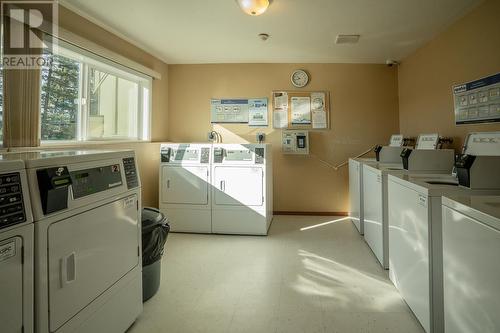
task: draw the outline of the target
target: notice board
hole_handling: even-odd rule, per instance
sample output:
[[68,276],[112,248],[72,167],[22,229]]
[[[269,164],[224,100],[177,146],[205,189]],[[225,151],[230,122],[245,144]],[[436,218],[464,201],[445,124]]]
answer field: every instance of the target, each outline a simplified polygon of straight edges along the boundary
[[330,100],[328,91],[311,91],[307,92],[301,91],[273,91],[272,96],[272,107],[273,127],[277,129],[328,129],[330,121]]

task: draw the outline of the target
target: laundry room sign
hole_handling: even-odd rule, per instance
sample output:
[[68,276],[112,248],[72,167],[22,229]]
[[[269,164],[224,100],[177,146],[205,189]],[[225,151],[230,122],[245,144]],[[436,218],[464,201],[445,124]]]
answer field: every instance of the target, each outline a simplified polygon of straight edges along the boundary
[[268,98],[253,98],[251,99],[211,99],[211,106],[210,110],[211,114],[211,123],[236,123],[247,124],[250,126],[268,126]]

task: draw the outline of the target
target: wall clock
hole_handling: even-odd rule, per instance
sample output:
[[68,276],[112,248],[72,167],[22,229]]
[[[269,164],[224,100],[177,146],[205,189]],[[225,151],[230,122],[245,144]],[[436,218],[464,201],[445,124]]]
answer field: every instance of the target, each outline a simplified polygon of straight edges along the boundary
[[309,76],[307,72],[303,70],[299,69],[293,72],[291,76],[291,81],[294,86],[298,88],[300,88],[304,87],[308,84],[309,80]]

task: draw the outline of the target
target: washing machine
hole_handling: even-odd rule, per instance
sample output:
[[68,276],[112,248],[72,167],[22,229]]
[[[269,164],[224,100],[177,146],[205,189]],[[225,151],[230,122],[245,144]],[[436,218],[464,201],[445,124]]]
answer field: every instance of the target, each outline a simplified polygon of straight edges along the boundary
[[40,333],[51,332],[112,332],[121,333],[127,330],[142,311],[141,217],[141,189],[134,151],[90,151],[31,152],[18,154],[25,162],[30,192],[35,230],[35,331]]
[[374,164],[363,164],[363,201],[364,223],[364,238],[365,240],[384,269],[389,269],[389,263],[388,192],[387,182],[389,174],[450,174],[453,168],[455,153],[453,149],[436,149],[440,138],[438,134],[423,134],[418,137],[416,149],[402,148],[400,155],[400,163],[394,164],[386,164],[382,163]]
[[444,302],[444,328],[446,333],[463,333],[474,332],[491,333],[500,332],[500,290],[497,285],[500,280],[500,262],[497,257],[500,252],[500,196],[459,196],[457,197],[443,197],[443,280]]
[[212,232],[223,234],[236,234],[267,235],[273,216],[272,150],[270,144],[214,144],[213,149],[212,178]]
[[376,154],[376,158],[349,158],[349,185],[350,207],[349,215],[352,222],[360,233],[362,236],[364,233],[363,197],[363,187],[362,183],[363,179],[362,175],[363,169],[363,164],[367,164],[376,165],[378,162],[383,163],[399,163],[401,160],[400,155],[404,141],[403,135],[392,135],[388,146],[376,146],[374,150]]
[[464,154],[456,160],[455,166],[459,180],[450,181],[449,175],[444,175],[440,178],[428,178],[402,174],[389,176],[388,187],[389,209],[389,277],[396,287],[427,333],[441,333],[444,329],[443,288],[442,196],[500,195],[500,178],[497,173],[500,168],[500,156],[488,155],[493,154],[500,155],[500,133],[492,134],[479,133],[468,136],[464,146]]
[[211,169],[210,165],[211,151],[211,144],[178,143],[180,144],[161,144],[160,185],[160,209],[168,218],[172,232],[212,233],[211,198]]
[[0,331],[8,333],[33,332],[34,272],[33,252],[34,240],[34,230],[30,200],[24,162],[17,159],[12,159],[5,155],[0,155],[0,301]]

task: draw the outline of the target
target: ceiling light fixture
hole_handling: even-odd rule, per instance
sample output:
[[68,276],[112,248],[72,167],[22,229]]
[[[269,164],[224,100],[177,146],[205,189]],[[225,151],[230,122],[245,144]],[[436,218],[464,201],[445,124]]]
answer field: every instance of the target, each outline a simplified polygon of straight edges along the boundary
[[266,11],[269,6],[270,2],[269,0],[236,0],[236,1],[242,10],[247,14],[253,16],[257,16],[262,14]]

